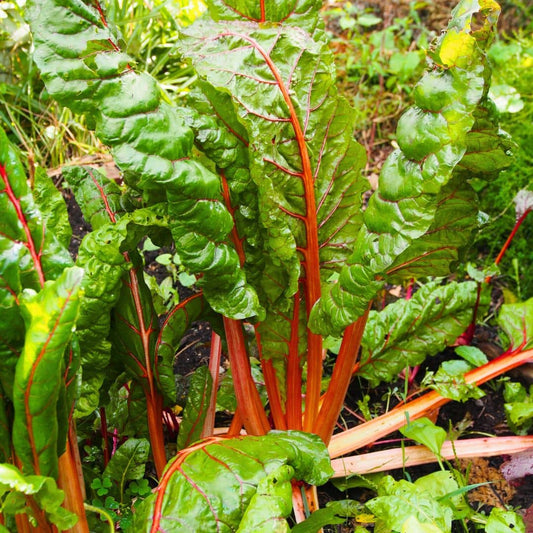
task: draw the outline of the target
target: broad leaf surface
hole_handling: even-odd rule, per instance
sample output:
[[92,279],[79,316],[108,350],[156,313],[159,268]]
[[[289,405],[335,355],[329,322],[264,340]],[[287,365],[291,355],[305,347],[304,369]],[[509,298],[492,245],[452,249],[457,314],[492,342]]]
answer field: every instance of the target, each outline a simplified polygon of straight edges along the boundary
[[57,449],[63,445],[57,442],[59,425],[66,426],[67,420],[58,421],[56,407],[59,391],[64,386],[62,373],[64,354],[69,342],[77,319],[79,307],[79,295],[82,282],[83,271],[75,266],[67,269],[55,282],[48,282],[40,293],[26,294],[21,305],[26,325],[26,333],[24,347],[16,367],[13,397],[14,412],[13,433],[13,444],[15,451],[23,466],[25,472],[43,475],[57,476]]
[[124,178],[129,185],[140,190],[151,203],[167,199],[173,237],[182,262],[193,273],[203,273],[202,281],[208,300],[215,309],[235,318],[243,318],[261,314],[256,294],[247,284],[236,253],[225,241],[232,227],[232,218],[223,205],[219,179],[204,167],[189,158],[192,146],[192,132],[181,120],[175,108],[162,101],[161,92],[155,80],[146,73],[136,73],[132,66],[132,59],[121,50],[122,40],[117,31],[108,24],[99,3],[78,1],[45,0],[31,3],[28,13],[35,49],[34,57],[50,94],[62,104],[77,112],[85,113],[93,124],[100,139],[111,147],[116,163],[124,173]]
[[[444,275],[449,272],[450,262],[457,258],[457,249],[451,249],[443,253],[441,242],[436,242],[435,236],[445,237],[453,231],[468,229],[468,221],[473,219],[472,207],[467,210],[467,217],[455,210],[462,208],[452,196],[447,198],[445,188],[454,175],[454,170],[469,150],[473,152],[475,142],[469,143],[469,132],[474,128],[479,107],[483,107],[489,79],[484,50],[500,9],[492,0],[481,1],[463,0],[455,9],[447,32],[438,39],[431,70],[426,73],[414,90],[414,106],[407,110],[399,120],[397,131],[398,149],[391,154],[382,168],[378,188],[370,200],[364,215],[365,224],[358,235],[354,253],[341,273],[338,283],[324,293],[311,318],[312,327],[319,332],[338,332],[362,315],[371,299],[383,284],[382,278],[389,272],[406,277],[422,274]],[[455,183],[455,189],[460,191],[463,206],[469,192],[464,185]],[[462,237],[443,244],[454,248],[463,245],[467,238]],[[472,21],[475,16],[479,18],[479,29],[474,30]],[[467,163],[471,167],[476,165],[472,156]],[[502,144],[497,137],[496,146]]]
[[[293,431],[289,432],[273,432],[261,437],[246,437],[230,439],[208,439],[179,454],[168,465],[157,492],[145,500],[137,510],[133,527],[136,532],[147,531],[211,531],[230,532],[242,527],[244,531],[275,531],[274,526],[280,524],[287,529],[285,518],[291,511],[291,494],[289,480],[293,478],[319,485],[327,481],[331,473],[329,456],[325,447],[317,436]],[[272,529],[258,529],[257,518]],[[247,511],[253,504],[252,515],[247,517]]]
[[[442,286],[434,281],[423,286],[409,300],[401,299],[389,305],[381,312],[371,310],[362,341],[362,351],[358,375],[368,379],[374,387],[382,381],[388,382],[406,367],[420,364],[426,357],[435,355],[457,339],[471,322],[477,297],[477,286],[476,282],[452,283]],[[482,307],[488,305],[488,294],[484,293],[481,302]]]
[[201,19],[184,31],[181,42],[181,52],[191,59],[200,78],[203,97],[195,96],[192,102],[200,114],[191,121],[199,146],[217,165],[226,189],[225,200],[236,222],[233,238],[250,282],[254,285],[267,311],[257,330],[262,358],[273,361],[281,394],[285,396],[285,379],[289,357],[302,360],[313,340],[313,353],[321,352],[305,327],[310,308],[320,295],[320,285],[339,269],[351,253],[356,235],[361,223],[361,196],[366,187],[359,173],[365,159],[363,148],[353,140],[354,116],[348,103],[337,94],[332,56],[323,33],[316,21],[315,2],[269,3],[262,16],[278,21],[275,9],[287,10],[291,15],[279,24],[265,24],[239,2],[211,2],[209,6],[213,20]]

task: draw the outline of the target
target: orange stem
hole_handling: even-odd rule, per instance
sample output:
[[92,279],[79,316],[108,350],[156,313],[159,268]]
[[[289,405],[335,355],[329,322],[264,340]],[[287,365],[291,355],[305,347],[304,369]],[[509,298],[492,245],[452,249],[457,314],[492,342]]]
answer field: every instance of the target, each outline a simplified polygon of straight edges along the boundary
[[[411,421],[424,416],[429,412],[451,401],[435,391],[431,391],[416,399],[400,406],[378,417],[332,437],[328,449],[331,457],[335,458],[366,446],[404,426],[407,421],[407,416]],[[480,385],[496,377],[533,359],[533,348],[523,352],[504,354],[488,363],[465,374],[465,383]]]
[[366,311],[357,321],[346,328],[332,376],[328,389],[323,398],[322,405],[319,416],[315,425],[313,432],[319,435],[327,445],[330,441],[335,425],[342,408],[350,382],[352,376],[352,372],[357,358],[362,337],[368,317],[369,307]]
[[158,478],[161,478],[167,462],[164,439],[163,422],[163,399],[161,394],[154,392],[153,396],[149,390],[145,390],[147,416],[149,433],[153,458]]
[[228,348],[228,353],[229,357],[238,409],[244,425],[248,434],[255,435],[262,435],[267,433],[271,429],[258,392],[252,377],[250,364],[245,345],[241,322],[227,317],[223,317],[224,324]]
[[68,530],[71,533],[89,533],[89,529],[85,512],[84,504],[85,488],[83,482],[83,477],[80,482],[80,474],[76,462],[76,455],[74,452],[74,446],[77,446],[77,441],[72,442],[69,430],[69,438],[67,441],[66,451],[59,458],[59,465],[58,485],[65,493],[64,507],[78,516],[78,521],[75,526]]

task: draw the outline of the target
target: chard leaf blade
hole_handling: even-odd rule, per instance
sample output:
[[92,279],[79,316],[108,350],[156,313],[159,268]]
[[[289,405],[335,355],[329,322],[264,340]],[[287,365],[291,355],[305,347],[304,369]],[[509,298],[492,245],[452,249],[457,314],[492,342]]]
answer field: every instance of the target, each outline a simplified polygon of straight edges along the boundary
[[[477,286],[475,282],[452,283],[442,286],[435,282],[430,282],[418,290],[410,300],[401,299],[389,305],[381,312],[371,311],[362,340],[362,352],[358,374],[371,382],[372,386],[376,386],[382,381],[390,381],[401,372],[404,368],[422,363],[426,357],[435,355],[457,339],[471,322],[477,298]],[[481,308],[485,308],[489,302],[489,294],[484,292],[480,302]]]
[[501,308],[498,317],[497,322],[504,334],[505,345],[508,352],[520,351],[530,349],[533,345],[533,298],[528,299],[530,300],[514,304],[504,304]]
[[100,139],[111,147],[116,162],[123,172],[127,184],[143,193],[144,198],[151,203],[168,201],[172,233],[181,261],[193,273],[203,273],[202,282],[206,297],[215,310],[237,319],[263,315],[256,293],[247,283],[235,250],[225,242],[232,226],[232,219],[223,205],[219,178],[190,158],[192,146],[192,132],[182,121],[176,109],[163,101],[160,89],[154,79],[146,73],[135,73],[131,58],[121,50],[122,37],[106,20],[100,5],[87,1],[32,1],[27,12],[35,47],[34,57],[50,94],[62,104],[77,112],[85,113],[94,126]]
[[39,293],[26,296],[23,301],[22,308],[26,325],[26,332],[24,348],[17,363],[13,396],[14,414],[13,431],[13,446],[18,457],[21,461],[25,471],[42,475],[57,476],[57,448],[61,449],[62,444],[57,442],[58,436],[57,404],[59,391],[64,386],[62,373],[64,353],[69,342],[78,316],[80,292],[83,274],[83,270],[77,267],[70,267],[54,282],[48,282]]
[[[390,274],[412,277],[433,269],[432,275],[447,275],[451,261],[457,257],[457,247],[465,243],[468,237],[456,238],[451,243],[445,242],[449,250],[444,254],[441,242],[436,249],[436,237],[445,237],[455,230],[469,230],[468,223],[473,220],[473,213],[464,218],[452,208],[456,201],[445,192],[465,154],[474,144],[469,145],[469,134],[475,126],[478,112],[484,106],[490,77],[484,52],[499,12],[497,4],[489,0],[482,2],[463,0],[454,11],[447,32],[438,41],[433,58],[433,68],[425,74],[414,90],[414,104],[400,119],[397,130],[398,149],[391,154],[383,166],[378,186],[364,214],[364,226],[359,232],[352,255],[342,270],[337,284],[325,291],[311,315],[311,326],[316,332],[340,334],[344,328],[364,313],[369,302],[383,285],[383,278]],[[476,13],[481,13],[481,29],[473,30],[472,20]],[[456,184],[464,203],[468,197],[468,187]],[[469,166],[475,163],[470,157]]]
[[208,404],[210,398],[213,383],[208,367],[204,365],[198,368],[191,377],[187,399],[178,436],[177,444],[179,450],[187,448],[194,443],[200,438],[209,405]]
[[[262,437],[250,436],[230,439],[210,438],[180,453],[168,465],[157,492],[146,499],[139,507],[135,515],[134,531],[150,531],[152,527],[174,529],[178,518],[179,527],[199,531],[216,530],[217,525],[224,524],[224,530],[258,531],[253,515],[247,517],[247,510],[253,504],[252,515],[262,504],[261,516],[269,525],[278,524],[286,530],[287,526],[285,519],[290,512],[291,493],[288,489],[287,482],[290,478],[301,479],[312,484],[324,484],[331,474],[330,460],[325,447],[317,436],[294,431],[284,432],[274,431]],[[274,487],[275,476],[279,476],[281,489],[278,493]],[[274,504],[269,507],[265,503]]]

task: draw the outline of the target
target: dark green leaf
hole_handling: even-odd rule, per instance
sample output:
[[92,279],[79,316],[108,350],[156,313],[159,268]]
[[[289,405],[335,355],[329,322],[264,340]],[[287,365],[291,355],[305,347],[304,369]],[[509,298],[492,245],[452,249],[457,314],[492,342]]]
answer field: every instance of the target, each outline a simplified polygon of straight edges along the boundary
[[235,318],[243,318],[262,314],[256,294],[247,284],[236,253],[226,242],[233,220],[223,205],[219,178],[190,158],[193,132],[181,121],[178,111],[162,100],[162,94],[154,79],[144,72],[136,73],[132,67],[132,59],[120,49],[123,41],[115,28],[107,22],[100,6],[88,1],[45,0],[31,2],[27,13],[33,35],[34,57],[50,94],[60,102],[75,111],[84,113],[95,126],[99,138],[111,147],[116,162],[123,172],[126,183],[143,192],[144,197],[152,203],[164,199],[168,202],[172,233],[182,263],[193,273],[203,273],[202,281],[207,299],[215,309]]
[[[467,241],[467,236],[454,237],[447,252],[442,254],[442,241],[434,242],[433,231],[437,231],[441,236],[452,235],[453,229],[472,230],[467,221],[473,217],[457,211],[466,202],[463,198],[459,204],[445,187],[453,177],[454,171],[468,149],[468,133],[475,126],[477,107],[482,106],[487,87],[488,73],[483,50],[499,12],[497,4],[488,2],[484,5],[468,0],[463,0],[455,10],[447,33],[439,38],[433,59],[435,63],[414,89],[415,106],[407,110],[398,122],[397,137],[399,148],[390,155],[382,169],[378,188],[370,200],[364,215],[365,226],[358,235],[353,254],[341,272],[338,283],[325,293],[311,315],[312,328],[318,332],[339,335],[342,330],[365,311],[369,302],[383,284],[382,278],[387,274],[399,275],[400,265],[403,278],[421,274],[444,275],[449,272],[449,263],[457,257],[457,247]],[[472,30],[471,20],[480,12],[481,30]],[[468,192],[468,188],[457,182],[452,190]],[[440,213],[443,201],[447,204],[444,211]]]
[[312,513],[310,517],[295,526],[291,530],[292,533],[316,533],[322,529],[325,525],[341,524],[345,523],[348,518],[353,518],[360,514],[364,506],[358,502],[351,500],[337,500],[339,501],[328,502],[325,508],[319,509]]
[[[370,380],[375,387],[380,381],[391,381],[403,368],[420,364],[426,357],[435,355],[457,339],[471,322],[477,297],[477,286],[476,282],[451,283],[442,286],[435,282],[430,282],[419,289],[410,300],[401,299],[389,305],[381,312],[371,311],[362,341],[362,352],[358,374]],[[483,293],[480,307],[485,308],[489,302],[489,293]]]
[[45,224],[53,232],[64,249],[68,250],[72,234],[72,231],[68,217],[67,206],[61,194],[56,188],[52,180],[41,167],[37,167],[35,171],[33,188],[32,190],[35,202],[39,207]]
[[144,477],[146,463],[149,459],[150,447],[149,440],[142,438],[140,439],[130,438],[119,447],[111,459],[103,472],[103,476],[108,477],[118,485],[118,495],[122,502],[127,482],[134,480],[138,480]]
[[203,428],[203,424],[208,410],[211,396],[212,384],[212,378],[208,367],[204,365],[198,368],[191,377],[187,397],[187,402],[185,406],[178,436],[177,445],[179,450],[186,448],[195,442],[199,439]]

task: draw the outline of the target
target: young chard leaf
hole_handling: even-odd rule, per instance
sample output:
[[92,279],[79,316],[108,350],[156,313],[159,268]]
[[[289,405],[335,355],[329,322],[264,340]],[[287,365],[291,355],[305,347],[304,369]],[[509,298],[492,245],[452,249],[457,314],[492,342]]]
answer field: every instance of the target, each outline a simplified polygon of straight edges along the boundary
[[118,484],[118,496],[122,503],[127,482],[143,478],[145,471],[145,465],[149,458],[150,448],[149,440],[143,438],[139,439],[134,438],[130,438],[119,447],[107,465],[102,475],[102,478],[107,477]]
[[[250,436],[231,439],[210,438],[195,445],[180,454],[168,465],[157,492],[146,499],[137,509],[133,526],[134,531],[156,531],[178,527],[198,531],[217,530],[227,532],[236,530],[241,524],[248,527],[247,531],[256,531],[253,517],[245,514],[250,505],[273,504],[262,509],[261,516],[270,527],[279,524],[286,529],[285,519],[290,511],[291,490],[287,490],[288,479],[294,478],[318,485],[325,483],[331,474],[330,460],[324,445],[317,436],[294,431],[284,432],[275,431],[261,437]],[[280,476],[281,491],[277,493],[275,477]]]
[[72,528],[76,523],[79,517],[60,506],[64,499],[64,492],[58,488],[54,479],[45,476],[31,475],[24,475],[14,466],[7,464],[0,464],[0,499],[8,492],[3,502],[2,509],[3,515],[14,515],[20,513],[33,514],[26,498],[30,497],[46,514],[48,521],[56,526],[61,531]]
[[411,422],[399,430],[405,436],[428,447],[436,456],[440,456],[440,451],[447,435],[445,430],[435,425],[432,421],[425,417],[423,417]]
[[[451,524],[453,517],[453,511],[449,506],[439,502],[437,498],[440,494],[433,491],[436,485],[424,483],[419,480],[413,484],[405,480],[396,481],[390,476],[386,476],[380,483],[377,497],[367,502],[366,506],[376,517],[376,529],[396,531],[409,531],[416,530],[414,526],[423,531],[446,532],[451,530]],[[453,487],[457,488],[457,482]],[[453,478],[448,478],[453,482]],[[410,529],[409,525],[414,528]]]

